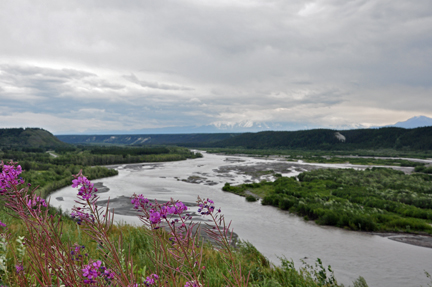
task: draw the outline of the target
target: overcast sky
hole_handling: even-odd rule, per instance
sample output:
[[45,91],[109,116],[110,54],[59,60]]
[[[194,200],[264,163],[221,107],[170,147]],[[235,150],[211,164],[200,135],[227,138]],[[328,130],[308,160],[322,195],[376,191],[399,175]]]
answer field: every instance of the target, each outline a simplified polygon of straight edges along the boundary
[[288,0],[134,0],[123,1],[105,0],[84,1],[2,0],[0,4],[0,127],[42,127],[56,134],[152,128],[254,122],[286,122],[334,127],[344,125],[379,125],[390,124],[419,115],[432,116],[432,0],[321,0],[316,1]]

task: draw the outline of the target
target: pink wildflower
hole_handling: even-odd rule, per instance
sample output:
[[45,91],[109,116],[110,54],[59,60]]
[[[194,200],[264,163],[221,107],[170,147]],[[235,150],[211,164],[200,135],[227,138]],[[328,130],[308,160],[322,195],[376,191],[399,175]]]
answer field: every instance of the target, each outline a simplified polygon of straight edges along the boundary
[[99,260],[95,261],[91,261],[90,264],[84,266],[83,270],[82,268],[83,275],[86,279],[84,281],[85,284],[91,284],[95,283],[97,278],[102,278],[106,280],[110,280],[114,278],[115,274],[115,273],[103,266],[102,265],[102,261]]
[[28,199],[27,202],[27,206],[30,208],[37,208],[41,206],[46,207],[47,207],[46,201],[40,197],[38,195],[37,198],[34,194],[33,199]]
[[81,186],[79,189],[78,196],[82,198],[84,200],[89,200],[96,197],[97,188],[94,188],[94,184],[89,181],[85,176],[84,177],[80,171],[80,173],[76,175],[74,180],[72,182],[72,187],[75,188]]
[[[209,215],[213,213],[215,209],[214,203],[215,202],[210,199],[205,200],[199,199],[198,204],[199,207],[198,212],[202,214],[200,215]],[[218,212],[220,212],[220,209],[218,209]]]
[[24,271],[24,269],[23,265],[20,264],[15,266],[17,274],[18,273],[19,273],[23,271]]
[[145,281],[145,282],[147,286],[155,284],[155,280],[156,282],[159,278],[160,277],[156,274],[151,274],[153,275],[148,276]]
[[71,213],[71,217],[77,219],[77,224],[80,225],[81,225],[82,221],[94,221],[94,218],[92,214],[84,213],[80,211],[76,210],[72,212]]
[[16,163],[12,162],[12,160],[9,164],[11,165],[4,165],[3,161],[1,161],[0,168],[1,166],[0,181],[0,193],[3,193],[14,186],[25,183],[24,182],[24,180],[20,177],[19,179],[18,176],[22,173],[22,169],[21,166]]
[[[145,217],[149,220],[150,224],[155,225],[159,225],[163,219],[168,220],[168,217],[174,215],[181,215],[184,211],[188,210],[187,206],[183,203],[179,201],[176,202],[172,200],[160,206],[157,202],[154,204],[150,203],[149,200],[142,195],[138,195],[134,194],[135,195],[131,198],[131,202],[134,206],[134,209],[138,209],[145,213]],[[158,228],[158,226],[155,227]]]

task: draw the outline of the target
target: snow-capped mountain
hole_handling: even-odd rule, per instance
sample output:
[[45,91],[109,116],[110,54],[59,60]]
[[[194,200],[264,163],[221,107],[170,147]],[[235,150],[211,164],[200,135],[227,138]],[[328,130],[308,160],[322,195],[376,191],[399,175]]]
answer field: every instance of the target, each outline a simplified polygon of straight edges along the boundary
[[392,127],[411,128],[415,128],[428,126],[432,126],[432,118],[431,118],[424,116],[415,116],[417,117],[413,117],[405,121],[399,122],[396,123],[396,124],[384,126],[387,127]]

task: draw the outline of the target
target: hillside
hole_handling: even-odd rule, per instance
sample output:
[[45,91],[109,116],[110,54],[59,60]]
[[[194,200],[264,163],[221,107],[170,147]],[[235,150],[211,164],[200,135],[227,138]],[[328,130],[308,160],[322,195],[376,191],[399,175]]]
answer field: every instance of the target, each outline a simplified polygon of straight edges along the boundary
[[64,146],[68,145],[58,139],[48,131],[38,128],[9,128],[7,129],[0,129],[0,148],[21,147],[47,147]]
[[276,148],[314,150],[343,150],[366,149],[393,149],[416,150],[432,150],[432,127],[425,127],[423,128],[410,129],[396,128],[364,129],[347,130],[339,131],[327,129],[322,129],[287,132],[271,132],[245,133],[233,138],[223,140],[214,144],[213,147],[238,147],[258,149]]
[[367,149],[390,149],[423,151],[432,150],[432,127],[427,127],[411,129],[398,128],[394,127],[387,127],[376,129],[364,129],[342,130],[319,129],[299,131],[270,131],[254,133],[234,134],[236,133],[216,134],[177,134],[143,135],[60,135],[56,137],[64,142],[72,144],[100,144],[107,145],[111,144],[122,145],[176,145],[192,147],[238,147],[254,149],[267,149],[275,148],[292,149],[315,150],[344,150]]
[[219,133],[217,134],[151,134],[129,135],[58,135],[57,138],[64,142],[72,144],[104,144],[137,145],[160,145],[181,144],[198,145],[218,142],[239,135],[234,133]]

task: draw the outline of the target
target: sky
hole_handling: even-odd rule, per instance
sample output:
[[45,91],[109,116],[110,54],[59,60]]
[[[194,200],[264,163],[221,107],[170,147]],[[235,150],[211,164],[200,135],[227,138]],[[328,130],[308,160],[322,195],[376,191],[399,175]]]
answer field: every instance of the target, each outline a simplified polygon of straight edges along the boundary
[[366,127],[390,124],[420,115],[432,117],[432,0],[319,0],[315,1],[291,0],[90,0],[83,1],[2,0],[0,7],[0,127],[41,127],[55,134],[106,132],[207,125],[228,126],[236,124],[249,125],[253,122],[333,127]]

